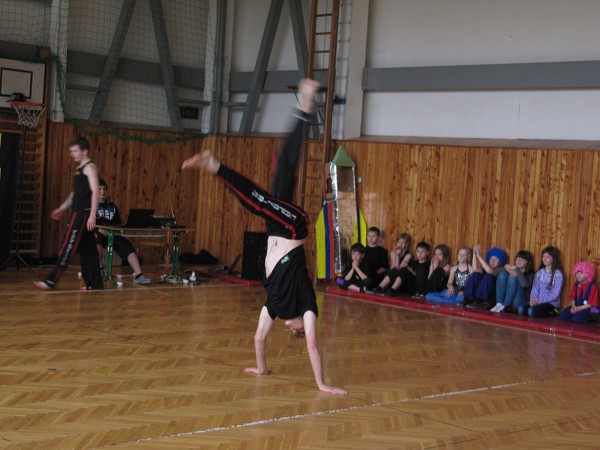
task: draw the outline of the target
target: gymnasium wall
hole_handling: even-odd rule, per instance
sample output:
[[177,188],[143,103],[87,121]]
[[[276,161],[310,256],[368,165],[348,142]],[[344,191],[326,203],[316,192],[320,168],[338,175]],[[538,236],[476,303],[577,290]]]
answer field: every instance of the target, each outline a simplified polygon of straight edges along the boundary
[[[500,2],[492,0],[425,1],[402,0],[379,0],[370,2],[369,33],[366,67],[417,67],[600,60],[600,50],[596,43],[600,38],[600,30],[596,23],[600,13],[600,3],[586,0],[508,0]],[[374,92],[365,94],[362,134],[370,135],[472,137],[522,139],[533,138],[572,139],[599,139],[600,130],[595,124],[600,112],[600,89],[573,90],[472,91],[466,92]]]
[[[108,196],[120,207],[122,219],[126,220],[129,208],[154,208],[157,215],[168,215],[173,207],[178,223],[193,227],[196,225],[197,174],[188,172],[182,173],[180,169],[182,161],[211,144],[211,138],[200,139],[174,144],[166,143],[167,138],[176,139],[178,134],[165,132],[136,131],[131,134],[148,142],[154,139],[161,140],[152,145],[138,141],[120,139],[114,133],[101,135],[95,138],[89,134],[100,130],[92,127],[86,127],[85,131],[70,123],[49,123],[46,168],[47,177],[44,193],[44,211],[42,256],[56,255],[67,223],[64,217],[59,221],[50,220],[49,213],[60,205],[72,190],[74,164],[68,150],[70,141],[76,137],[83,136],[89,140],[91,148],[90,155],[99,168],[99,176],[105,179],[109,186]],[[196,238],[193,232],[186,237],[186,245],[192,247]],[[121,130],[126,135],[128,130]]]
[[[368,27],[366,54],[341,55],[338,60],[338,82],[348,79],[343,68],[395,68],[554,62],[600,60],[600,30],[597,26],[597,19],[600,15],[600,3],[588,0],[462,0],[450,1],[428,0],[368,0],[368,17],[353,17],[349,22],[347,10],[365,1],[341,1],[343,22],[341,26],[342,41],[352,40],[360,27]],[[413,92],[363,92],[362,126],[360,130],[344,130],[337,137],[347,139],[362,135],[459,137],[525,139],[600,139],[600,129],[596,125],[596,119],[600,114],[600,89],[584,89],[482,90]],[[231,0],[229,22],[233,35],[227,48],[232,71],[253,71],[270,0],[258,0],[250,4],[240,0]],[[274,52],[269,64],[269,70],[286,70],[296,67],[293,59],[295,54],[286,1],[284,6]],[[254,130],[258,132],[278,132],[278,116],[291,102],[284,94],[264,94],[261,99]],[[241,112],[232,108],[226,130],[237,131]],[[350,96],[346,98],[348,108],[360,102]],[[238,93],[235,100],[240,101],[246,97]],[[310,8],[309,2],[303,1],[305,11]],[[346,58],[360,62],[351,65]],[[343,92],[336,92],[342,98],[346,97]],[[350,74],[360,78],[362,74]]]

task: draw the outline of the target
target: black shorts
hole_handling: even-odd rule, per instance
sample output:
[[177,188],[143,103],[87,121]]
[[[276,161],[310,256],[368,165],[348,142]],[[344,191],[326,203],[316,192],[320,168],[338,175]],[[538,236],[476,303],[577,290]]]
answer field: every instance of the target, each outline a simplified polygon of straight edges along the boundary
[[[119,256],[122,260],[126,261],[128,256],[136,251],[129,240],[122,236],[115,235],[113,241],[113,249]],[[108,238],[104,235],[96,232],[96,243],[101,245],[106,248],[108,243]]]
[[265,305],[272,320],[278,317],[283,320],[291,319],[299,316],[303,316],[305,312],[311,311],[318,315],[318,310],[315,292],[306,267],[305,255],[303,246],[298,246],[280,259],[269,276],[262,281],[267,293],[267,300]]

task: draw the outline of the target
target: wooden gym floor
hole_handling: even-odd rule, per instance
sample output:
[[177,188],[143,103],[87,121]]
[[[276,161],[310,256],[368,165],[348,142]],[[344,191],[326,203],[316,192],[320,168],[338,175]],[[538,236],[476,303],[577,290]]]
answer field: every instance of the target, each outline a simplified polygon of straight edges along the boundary
[[194,287],[156,283],[146,287],[133,285],[127,275],[123,287],[94,292],[79,291],[75,268],[65,275],[56,291],[39,291],[30,283],[44,272],[9,269],[0,273],[0,300],[3,308],[0,320],[0,448],[94,448],[307,449],[454,448],[459,449],[598,448],[600,440],[600,344],[390,306],[368,303],[319,292],[319,334],[327,382],[350,390],[345,398],[318,392],[315,386],[303,339],[294,338],[279,320],[275,325],[267,347],[271,376],[258,377],[243,373],[243,368],[254,364],[253,335],[264,294],[261,287],[248,287],[215,280]]

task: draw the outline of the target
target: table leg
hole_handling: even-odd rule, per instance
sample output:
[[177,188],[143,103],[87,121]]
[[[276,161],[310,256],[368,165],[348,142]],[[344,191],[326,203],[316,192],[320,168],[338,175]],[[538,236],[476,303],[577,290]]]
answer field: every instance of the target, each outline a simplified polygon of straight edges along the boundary
[[112,230],[108,230],[107,243],[106,269],[105,280],[112,281],[112,273],[113,255],[114,233]]
[[171,270],[171,275],[179,278],[179,265],[178,261],[179,249],[179,233],[175,232],[173,236],[173,245],[171,255],[172,255]]

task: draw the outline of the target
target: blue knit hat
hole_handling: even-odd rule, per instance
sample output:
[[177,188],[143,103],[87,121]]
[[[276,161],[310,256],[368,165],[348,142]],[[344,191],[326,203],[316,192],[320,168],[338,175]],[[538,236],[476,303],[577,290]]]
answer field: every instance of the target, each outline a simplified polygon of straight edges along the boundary
[[501,249],[497,247],[491,247],[486,254],[486,261],[489,263],[490,258],[494,256],[498,258],[499,261],[501,266],[504,266],[506,262],[507,258],[507,254]]

